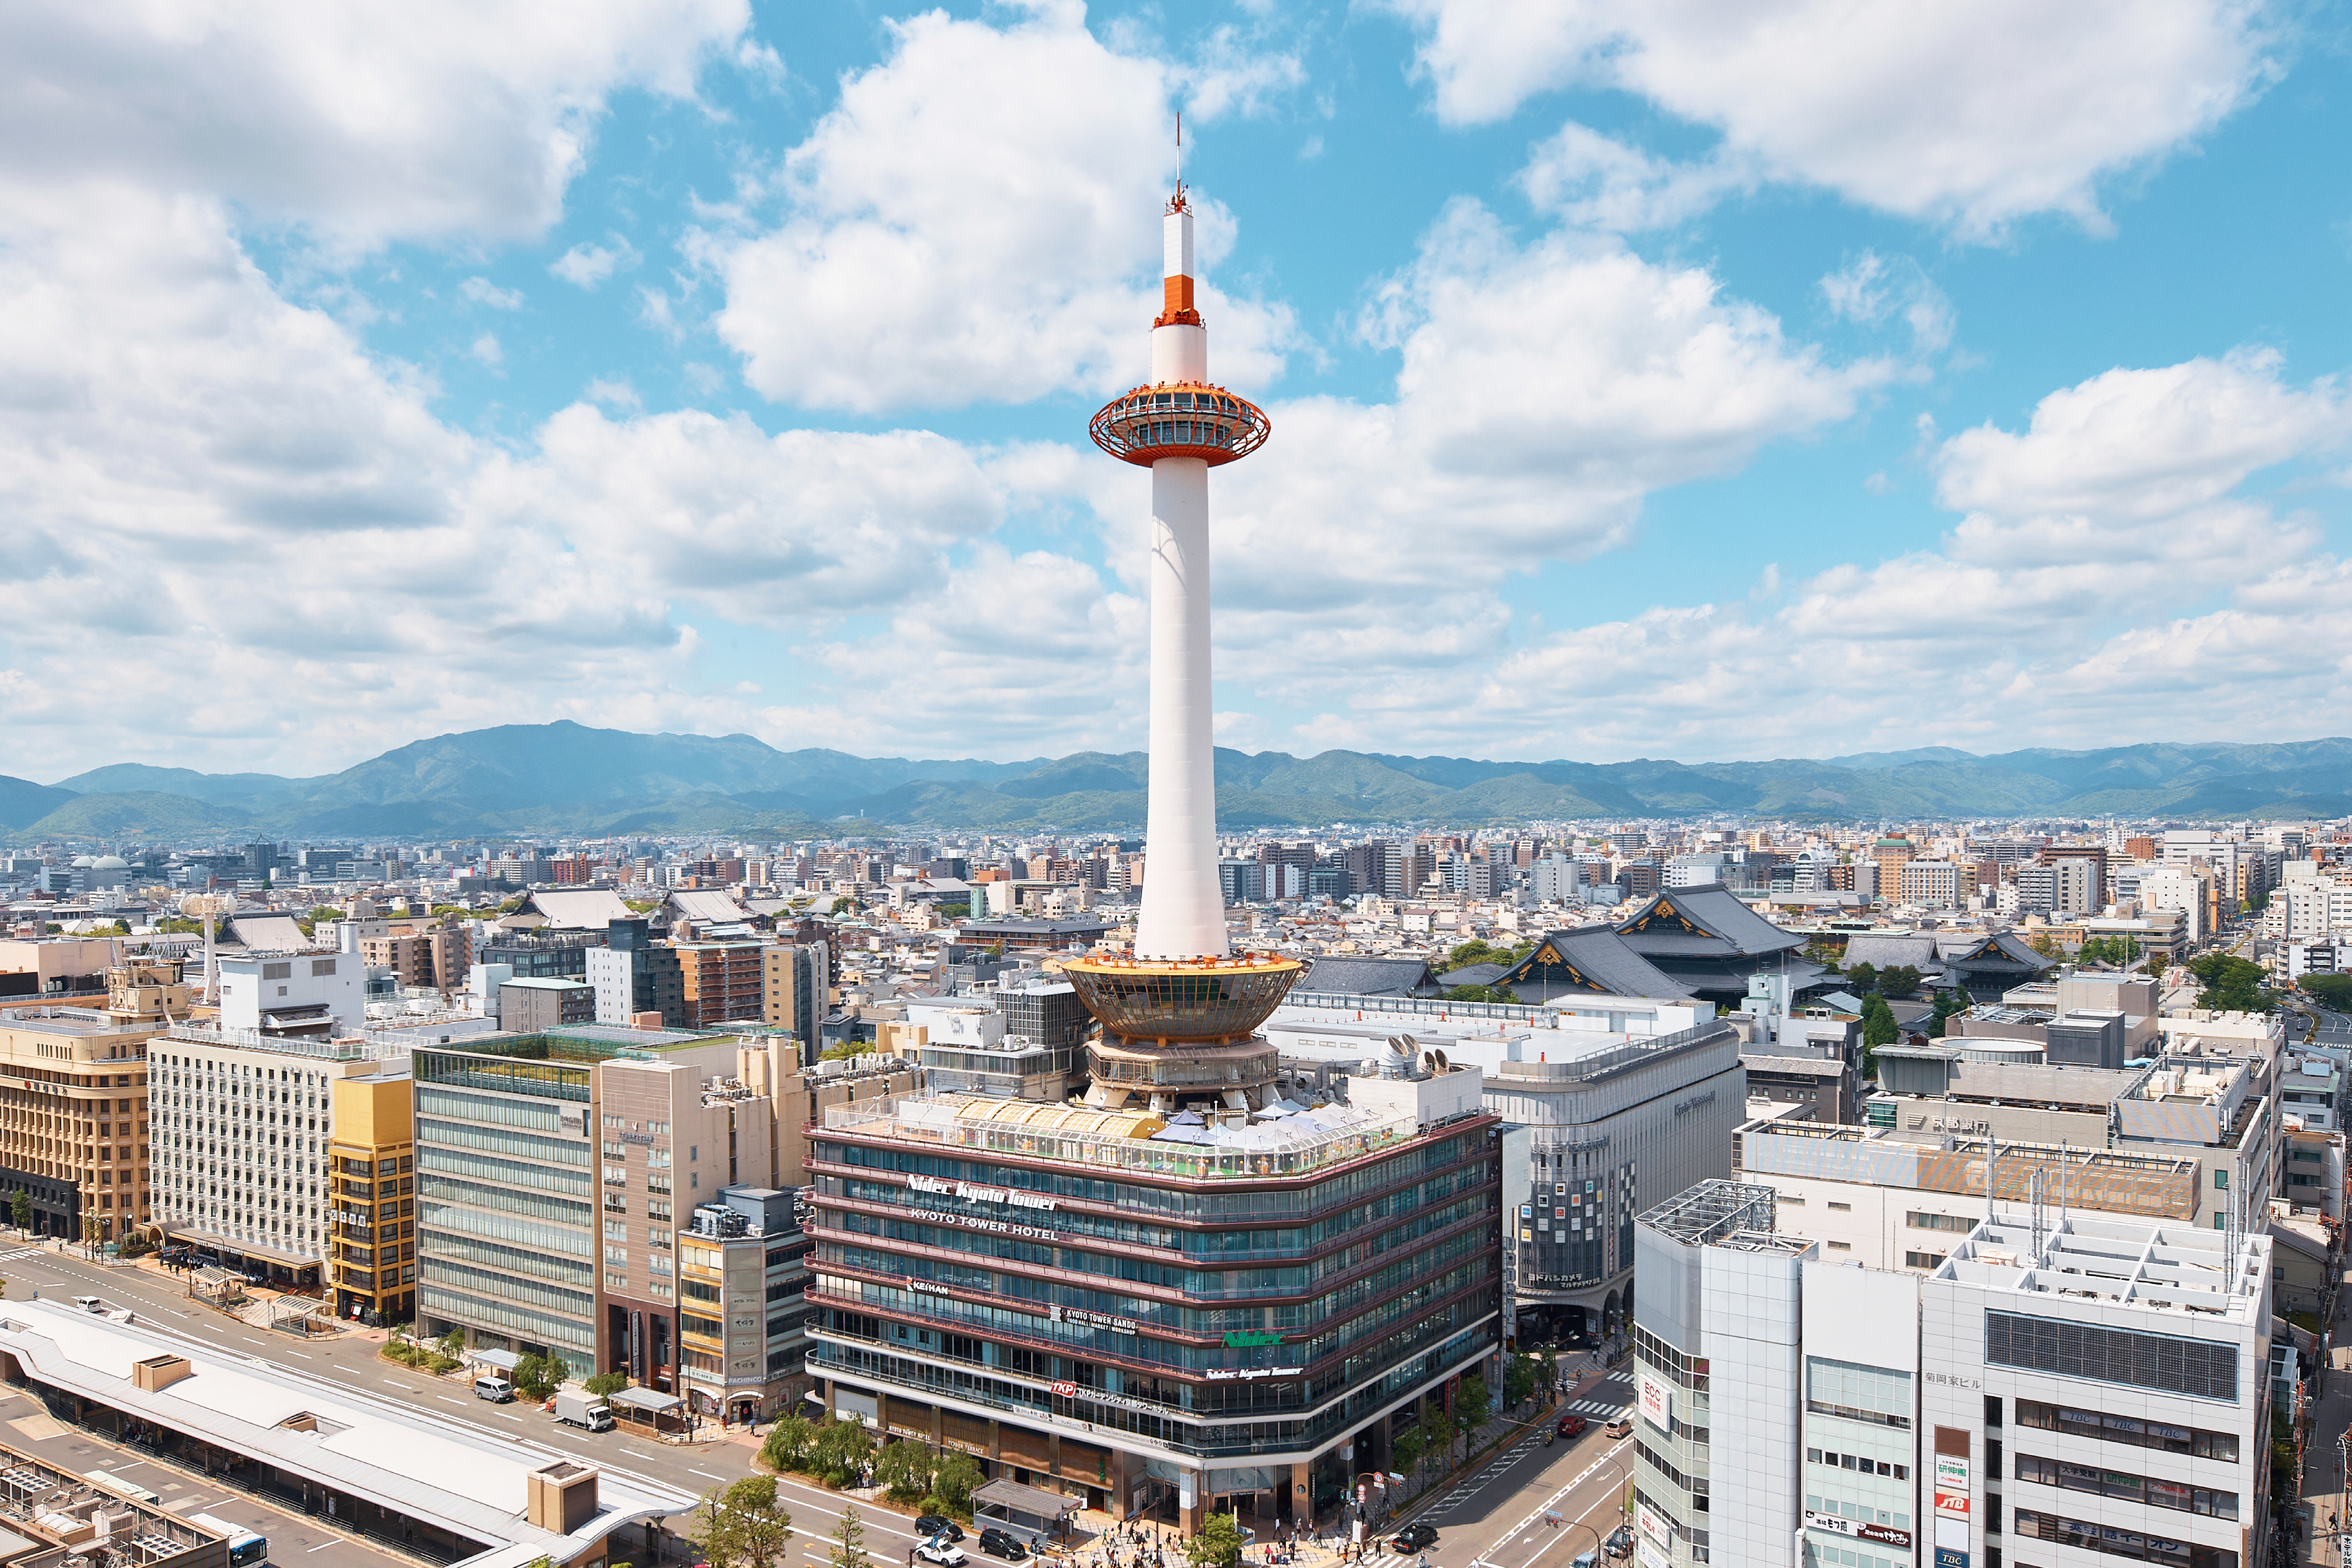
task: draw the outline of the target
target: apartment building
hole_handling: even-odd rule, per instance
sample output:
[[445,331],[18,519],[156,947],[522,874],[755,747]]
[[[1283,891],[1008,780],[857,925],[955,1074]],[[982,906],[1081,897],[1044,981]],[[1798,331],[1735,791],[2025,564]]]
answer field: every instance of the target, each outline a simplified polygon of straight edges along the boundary
[[1955,1239],[1950,1256],[1926,1275],[1832,1262],[1817,1241],[1779,1230],[1771,1189],[1727,1182],[1706,1184],[1641,1220],[1635,1329],[1635,1521],[1645,1563],[1859,1568],[2067,1563],[2077,1550],[2189,1568],[2239,1568],[2256,1560],[2267,1477],[2270,1239],[2262,1235],[2105,1215],[2005,1209]]
[[153,1218],[167,1238],[193,1249],[200,1258],[261,1275],[281,1284],[310,1288],[324,1284],[333,1204],[330,1153],[336,1081],[397,1071],[397,1056],[360,1038],[326,1039],[180,1023],[151,1044],[154,1126]]
[[615,1366],[656,1387],[674,1379],[677,1354],[677,1217],[730,1185],[773,1186],[772,1103],[743,1082],[768,1078],[768,1048],[731,1035],[590,1025],[538,1034],[478,1036],[415,1051],[417,1324],[429,1334],[460,1330],[478,1346],[554,1354],[583,1377]]
[[762,950],[760,1018],[772,1029],[784,1030],[804,1043],[817,1041],[828,1007],[828,992],[831,982],[830,949],[823,942],[770,946]]
[[104,970],[108,989],[105,1008],[33,1006],[0,1009],[0,1200],[25,1195],[36,1233],[76,1239],[111,1240],[151,1220],[149,1042],[189,1006],[190,994],[176,963],[133,960]]
[[330,1282],[336,1315],[374,1325],[414,1322],[415,1295],[414,1085],[406,1060],[379,1063],[375,1071],[333,1079],[330,1085],[329,1166],[333,1184],[330,1198]]
[[810,1383],[805,1372],[809,1241],[796,1223],[792,1192],[754,1186],[732,1186],[693,1208],[677,1243],[682,1391],[697,1413],[732,1422],[746,1422],[784,1415],[793,1409]]
[[670,944],[680,973],[680,1015],[675,1027],[705,1030],[730,1023],[757,1022],[764,1018],[763,984],[765,943],[751,941],[704,941]]

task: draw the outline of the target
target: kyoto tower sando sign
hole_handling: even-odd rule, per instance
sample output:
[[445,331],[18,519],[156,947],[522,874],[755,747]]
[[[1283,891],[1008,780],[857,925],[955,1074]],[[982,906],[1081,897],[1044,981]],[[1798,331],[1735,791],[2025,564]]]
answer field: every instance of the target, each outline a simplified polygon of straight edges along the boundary
[[1107,1034],[1093,1050],[1091,1103],[1115,1108],[1139,1101],[1164,1113],[1206,1097],[1236,1113],[1259,1109],[1274,1095],[1275,1051],[1253,1034],[1302,973],[1298,961],[1276,955],[1231,952],[1216,861],[1210,620],[1208,471],[1253,453],[1266,441],[1271,426],[1263,410],[1208,379],[1205,328],[1195,304],[1193,214],[1180,180],[1164,215],[1163,308],[1151,331],[1151,380],[1108,402],[1090,421],[1090,435],[1105,452],[1151,473],[1150,713],[1147,840],[1143,899],[1131,955],[1096,955],[1066,962],[1063,969]]

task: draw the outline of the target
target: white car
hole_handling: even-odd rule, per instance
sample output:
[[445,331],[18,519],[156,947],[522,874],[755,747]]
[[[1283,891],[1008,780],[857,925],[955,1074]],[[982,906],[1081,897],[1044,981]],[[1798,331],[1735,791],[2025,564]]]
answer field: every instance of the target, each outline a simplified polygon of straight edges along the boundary
[[961,1549],[941,1540],[936,1540],[919,1544],[916,1549],[918,1556],[939,1568],[961,1568],[967,1561],[967,1554]]

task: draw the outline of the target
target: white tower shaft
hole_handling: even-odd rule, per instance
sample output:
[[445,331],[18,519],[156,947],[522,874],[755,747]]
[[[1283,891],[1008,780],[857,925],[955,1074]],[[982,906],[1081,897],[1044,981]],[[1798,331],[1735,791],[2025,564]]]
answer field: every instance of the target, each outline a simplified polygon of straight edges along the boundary
[[[1207,463],[1197,457],[1162,457],[1151,464],[1153,525],[1150,595],[1150,718],[1146,875],[1134,952],[1146,959],[1227,956],[1229,949],[1216,856],[1212,682]],[[1153,382],[1206,382],[1205,331],[1193,309],[1192,212],[1181,207],[1165,216],[1165,318],[1152,331]]]

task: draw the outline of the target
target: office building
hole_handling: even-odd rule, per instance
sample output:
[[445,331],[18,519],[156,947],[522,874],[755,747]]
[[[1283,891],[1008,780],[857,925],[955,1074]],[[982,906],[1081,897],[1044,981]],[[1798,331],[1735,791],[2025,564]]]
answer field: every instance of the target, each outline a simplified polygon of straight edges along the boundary
[[307,1290],[323,1285],[334,1204],[330,1163],[336,1081],[398,1071],[396,1056],[359,1038],[278,1037],[176,1023],[149,1046],[154,1094],[153,1218],[168,1239],[193,1249],[200,1257]]
[[594,1022],[625,1028],[643,1019],[654,1019],[664,1028],[678,1028],[684,1019],[683,974],[676,955],[666,942],[656,941],[647,920],[634,918],[610,922],[605,945],[584,948],[583,974],[594,991]]
[[809,1382],[804,1371],[809,1241],[795,1223],[792,1192],[755,1186],[730,1186],[694,1208],[677,1240],[682,1392],[698,1413],[732,1422],[749,1422],[793,1413]]
[[73,1239],[114,1240],[152,1218],[149,1043],[173,1014],[184,1014],[191,996],[176,964],[135,960],[103,971],[109,986],[104,1008],[28,1005],[0,1009],[0,1202],[26,1197],[34,1232]]
[[412,1322],[415,1317],[415,1207],[413,1083],[406,1060],[379,1063],[374,1071],[335,1078],[329,1083],[330,1124],[328,1161],[333,1185],[330,1198],[329,1278],[336,1316],[373,1325]]
[[[1346,1103],[1250,1124],[1183,1110],[1094,1110],[956,1093],[834,1109],[812,1136],[815,1255],[810,1365],[835,1412],[977,1455],[990,1473],[1197,1529],[1204,1510],[1238,1507],[1267,1526],[1332,1507],[1356,1470],[1386,1465],[1393,1424],[1499,1348],[1499,1124],[1479,1107],[1480,1073],[1462,1068],[1416,1078],[1355,1078]],[[1287,1272],[1270,1296],[1253,1280],[1278,1254]],[[1354,1260],[1388,1260],[1367,1280]]]
[[613,1367],[669,1393],[677,1363],[676,1218],[730,1185],[772,1186],[775,1138],[770,1101],[745,1084],[746,1057],[767,1051],[737,1037],[593,1025],[536,1035],[477,1037],[415,1051],[417,1322],[430,1335],[461,1328],[478,1346],[559,1356],[580,1376]]
[[1771,1189],[1727,1182],[1696,1187],[1640,1222],[1635,1319],[1635,1515],[1644,1561],[1852,1568],[2067,1563],[2076,1551],[2196,1568],[2235,1568],[2259,1555],[2269,1413],[2270,1239],[2168,1221],[2029,1208],[1976,1220],[1931,1272],[1886,1271],[1829,1260],[1819,1242],[1778,1229]]
[[281,1039],[319,1040],[361,1035],[366,1028],[364,967],[359,956],[352,953],[263,949],[218,954],[218,1028]]
[[499,1030],[513,1033],[534,1033],[566,1026],[597,1022],[597,988],[585,979],[542,977],[509,977],[499,983],[496,998],[496,1015]]
[[671,944],[680,974],[679,1016],[674,1027],[709,1030],[728,1024],[756,1024],[764,1018],[763,962],[771,946],[759,941],[684,941]]

